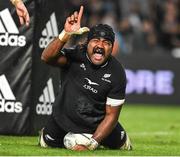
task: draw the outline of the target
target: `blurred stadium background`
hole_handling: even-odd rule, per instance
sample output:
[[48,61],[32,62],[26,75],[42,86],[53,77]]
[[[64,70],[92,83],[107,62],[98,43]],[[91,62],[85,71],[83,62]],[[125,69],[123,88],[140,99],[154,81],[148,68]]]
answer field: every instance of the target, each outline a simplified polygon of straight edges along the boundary
[[[52,106],[59,87],[59,78],[60,74],[58,69],[50,67],[40,61],[40,56],[43,50],[52,39],[59,34],[62,29],[66,17],[74,11],[79,9],[79,5],[84,5],[85,8],[83,17],[82,26],[90,26],[100,23],[106,23],[112,26],[116,34],[116,40],[113,53],[123,64],[126,70],[128,82],[127,85],[127,93],[126,104],[130,110],[138,104],[142,104],[142,109],[146,106],[151,106],[156,112],[157,106],[161,108],[171,107],[180,112],[180,75],[179,71],[180,65],[180,11],[179,13],[180,0],[50,0],[24,0],[25,3],[30,13],[31,19],[30,27],[20,26],[15,10],[8,0],[1,0],[0,7],[0,118],[1,122],[0,131],[0,135],[37,135],[39,130],[45,123],[47,118],[52,112]],[[74,44],[85,40],[86,35],[80,36],[75,36],[66,46],[70,46]],[[131,113],[126,110],[122,112],[122,117],[127,117],[126,112]],[[175,110],[167,108],[172,113]],[[128,129],[133,132],[133,127]],[[143,110],[140,110],[142,115],[143,119]],[[179,124],[176,128],[180,130]],[[178,117],[175,122],[179,122]],[[135,121],[130,123],[136,123]]]

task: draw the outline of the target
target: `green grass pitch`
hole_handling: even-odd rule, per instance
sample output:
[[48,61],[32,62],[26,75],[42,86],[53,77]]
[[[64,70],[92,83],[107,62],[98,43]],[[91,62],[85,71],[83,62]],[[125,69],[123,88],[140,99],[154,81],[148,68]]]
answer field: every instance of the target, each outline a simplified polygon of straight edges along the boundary
[[19,137],[15,136],[0,136],[0,156],[14,156],[12,155],[20,156],[180,156],[180,106],[176,106],[168,105],[170,106],[156,105],[135,105],[125,104],[121,112],[120,120],[122,124],[128,133],[132,141],[134,148],[132,151],[113,150],[105,149],[101,149],[93,151],[77,152],[64,149],[53,148],[49,148],[45,149],[37,146],[37,136],[23,136]]

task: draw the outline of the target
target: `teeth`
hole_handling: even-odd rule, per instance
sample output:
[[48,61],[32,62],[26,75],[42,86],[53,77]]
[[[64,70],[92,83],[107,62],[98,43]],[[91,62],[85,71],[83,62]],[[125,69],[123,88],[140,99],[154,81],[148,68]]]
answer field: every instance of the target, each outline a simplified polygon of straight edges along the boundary
[[97,60],[100,60],[101,59],[103,55],[101,54],[95,53],[94,55]]

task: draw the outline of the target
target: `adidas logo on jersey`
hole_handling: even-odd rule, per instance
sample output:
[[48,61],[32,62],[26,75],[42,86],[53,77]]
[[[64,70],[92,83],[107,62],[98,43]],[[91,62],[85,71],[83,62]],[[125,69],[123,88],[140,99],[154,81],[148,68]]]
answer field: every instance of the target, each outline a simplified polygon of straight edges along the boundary
[[18,113],[22,112],[22,104],[21,102],[17,102],[15,97],[6,78],[5,75],[1,75],[0,78],[0,113],[3,112],[14,113]]
[[43,93],[39,98],[39,102],[36,107],[36,113],[39,115],[51,115],[52,113],[52,106],[54,102],[55,99],[53,85],[51,77],[47,82],[47,86],[43,89]]
[[19,31],[10,13],[8,9],[7,8],[2,11],[0,11],[0,46],[18,46],[22,47],[25,46],[26,42],[26,40],[25,36],[21,35],[19,35]]
[[50,17],[50,19],[46,24],[46,28],[44,28],[42,32],[42,36],[39,40],[39,46],[40,48],[44,48],[55,38],[53,37],[57,37],[59,33],[58,34],[58,29],[56,17],[54,12],[53,12]]

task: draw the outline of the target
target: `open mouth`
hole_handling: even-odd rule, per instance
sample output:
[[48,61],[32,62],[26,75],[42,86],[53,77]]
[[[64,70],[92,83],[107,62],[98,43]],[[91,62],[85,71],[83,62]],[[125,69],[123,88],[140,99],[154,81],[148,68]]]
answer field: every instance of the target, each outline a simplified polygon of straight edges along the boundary
[[96,60],[100,60],[103,59],[105,52],[103,48],[95,47],[93,50],[93,56],[94,56]]

